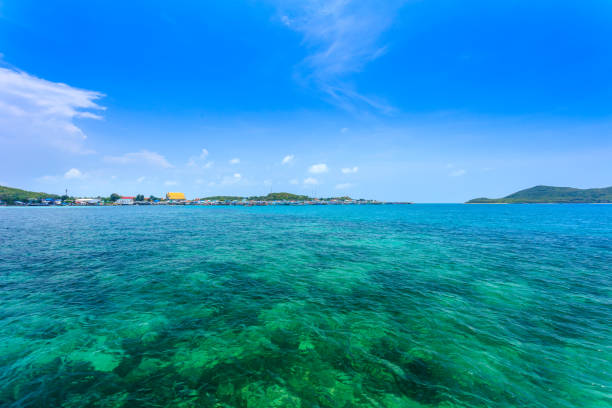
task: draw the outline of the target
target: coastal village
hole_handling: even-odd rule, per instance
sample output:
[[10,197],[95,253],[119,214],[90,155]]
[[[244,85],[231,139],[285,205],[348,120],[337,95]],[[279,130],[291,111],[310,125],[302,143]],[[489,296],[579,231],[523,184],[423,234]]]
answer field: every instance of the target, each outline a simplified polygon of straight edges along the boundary
[[259,197],[214,197],[187,199],[184,193],[178,192],[167,192],[164,198],[137,196],[122,196],[114,194],[109,198],[95,197],[86,198],[54,197],[45,197],[31,198],[23,201],[15,200],[10,203],[0,202],[0,205],[33,206],[119,206],[142,205],[187,205],[210,206],[259,206],[282,205],[368,205],[393,204],[375,200],[355,199],[348,197],[326,198],[314,198],[286,193],[272,193],[267,196]]

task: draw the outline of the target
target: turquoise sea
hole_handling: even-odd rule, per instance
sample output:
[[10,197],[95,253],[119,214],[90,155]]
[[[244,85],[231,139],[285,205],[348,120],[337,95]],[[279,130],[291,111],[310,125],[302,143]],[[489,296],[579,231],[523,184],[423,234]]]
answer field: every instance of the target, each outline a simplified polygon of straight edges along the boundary
[[178,207],[0,208],[0,407],[13,407],[556,407],[602,408],[612,406],[612,205],[388,205],[384,206],[226,207]]

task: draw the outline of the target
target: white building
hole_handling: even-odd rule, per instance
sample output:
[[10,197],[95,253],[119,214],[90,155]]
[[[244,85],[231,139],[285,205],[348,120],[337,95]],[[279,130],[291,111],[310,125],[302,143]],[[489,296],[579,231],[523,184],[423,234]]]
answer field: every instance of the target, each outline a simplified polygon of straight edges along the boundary
[[75,200],[75,204],[80,205],[100,205],[101,203],[101,199],[97,198],[80,198]]
[[133,205],[134,203],[134,197],[122,197],[116,201],[116,204],[123,205]]

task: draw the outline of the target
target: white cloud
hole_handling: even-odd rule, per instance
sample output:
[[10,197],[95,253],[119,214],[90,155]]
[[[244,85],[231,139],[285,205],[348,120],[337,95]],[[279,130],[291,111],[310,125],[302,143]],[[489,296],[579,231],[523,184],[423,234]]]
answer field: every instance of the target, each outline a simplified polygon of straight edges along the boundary
[[176,181],[168,180],[170,181],[165,181],[164,184],[166,186],[176,186],[178,183]]
[[359,169],[357,166],[353,166],[355,167],[343,168],[341,169],[342,173],[346,174],[357,173]]
[[347,189],[354,186],[353,185],[352,183],[340,183],[335,186],[337,190],[338,189]]
[[83,173],[79,170],[75,168],[71,168],[71,169],[67,171],[64,175],[64,178],[69,179],[79,179],[84,177]]
[[464,175],[467,173],[466,170],[462,169],[456,169],[449,173],[450,176],[453,177],[459,177]]
[[328,172],[328,167],[325,163],[321,163],[319,164],[315,164],[310,166],[308,170],[311,173],[315,174],[319,174]]
[[290,20],[288,16],[284,15],[282,16],[281,17],[281,22],[285,25],[289,27],[290,26],[291,26],[292,21]]
[[206,158],[209,154],[208,150],[204,148],[201,151],[200,158],[202,159],[206,159]]
[[140,183],[144,182],[146,178],[143,176],[142,176],[138,178],[137,181],[139,183]]
[[295,156],[291,154],[292,155],[288,155],[283,158],[282,163],[283,165],[292,163],[295,157]]
[[166,168],[171,168],[173,167],[167,160],[164,156],[158,153],[145,150],[141,150],[143,151],[137,152],[127,153],[121,156],[106,156],[104,159],[108,162],[112,163],[125,164],[147,164],[159,167]]
[[24,72],[0,67],[0,131],[0,138],[15,143],[24,143],[28,144],[41,143],[74,153],[89,153],[93,152],[84,146],[85,134],[75,123],[77,118],[102,119],[99,115],[92,113],[91,110],[104,110],[95,101],[105,96],[101,93],[72,87],[66,84],[48,81],[28,74]]
[[229,164],[235,165],[233,164],[238,164],[240,163],[240,159],[238,158],[234,158],[230,160],[229,159]]
[[348,132],[349,129],[345,127],[341,129],[341,131],[340,129],[341,133],[345,133]]
[[290,184],[295,185],[299,184],[299,180],[297,179],[291,179],[289,182]]
[[187,163],[187,166],[190,167],[195,168],[208,169],[212,167],[214,162],[213,161],[203,162],[203,160],[199,157],[190,157]]
[[327,95],[331,102],[347,110],[354,110],[360,106],[388,112],[393,109],[376,98],[363,95],[354,89],[346,77],[350,74],[361,71],[367,63],[378,58],[386,52],[386,46],[380,44],[380,39],[385,30],[390,26],[398,9],[406,0],[388,0],[384,1],[366,0],[359,1],[347,0],[276,0],[279,10],[280,20],[287,27],[302,34],[304,45],[309,48],[310,54],[299,66],[298,77],[305,83],[311,84]]
[[312,177],[307,177],[309,178],[304,179],[303,183],[306,185],[314,185],[318,184],[318,180]]

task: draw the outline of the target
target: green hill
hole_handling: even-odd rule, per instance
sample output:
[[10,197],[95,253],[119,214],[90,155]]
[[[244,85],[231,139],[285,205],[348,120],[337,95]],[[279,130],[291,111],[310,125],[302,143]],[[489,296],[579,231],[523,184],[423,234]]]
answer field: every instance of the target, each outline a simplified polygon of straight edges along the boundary
[[10,204],[12,204],[16,201],[26,202],[29,200],[34,200],[48,198],[59,198],[60,196],[52,194],[37,192],[28,191],[4,186],[0,186],[0,201]]
[[522,190],[502,198],[497,199],[483,198],[477,198],[469,201],[466,203],[612,203],[612,187],[587,189],[582,189],[567,187],[536,186],[528,189]]

